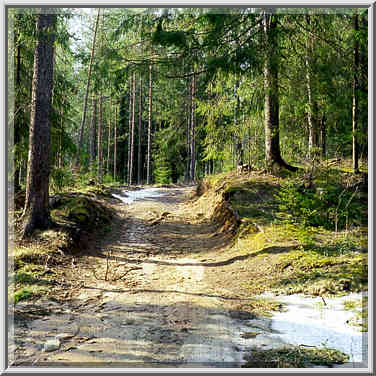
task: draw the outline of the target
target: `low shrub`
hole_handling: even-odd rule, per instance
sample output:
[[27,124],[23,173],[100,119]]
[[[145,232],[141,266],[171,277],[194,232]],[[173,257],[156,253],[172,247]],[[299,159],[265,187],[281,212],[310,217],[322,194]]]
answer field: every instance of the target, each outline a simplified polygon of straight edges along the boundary
[[329,230],[339,231],[345,228],[347,229],[352,225],[358,225],[362,223],[364,208],[364,204],[358,199],[354,190],[340,186],[327,185],[319,189],[312,189],[304,188],[300,180],[296,179],[290,179],[282,183],[280,190],[276,195],[279,205],[280,215],[282,219],[288,222],[305,226],[321,226]]

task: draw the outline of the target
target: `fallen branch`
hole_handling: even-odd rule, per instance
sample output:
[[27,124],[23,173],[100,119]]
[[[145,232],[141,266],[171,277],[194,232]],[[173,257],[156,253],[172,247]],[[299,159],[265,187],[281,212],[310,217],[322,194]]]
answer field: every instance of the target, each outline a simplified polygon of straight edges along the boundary
[[112,278],[111,281],[116,281],[121,279],[131,271],[135,270],[139,270],[143,268],[141,267],[135,267],[133,268],[128,269],[125,273],[124,273],[120,276],[116,278]]

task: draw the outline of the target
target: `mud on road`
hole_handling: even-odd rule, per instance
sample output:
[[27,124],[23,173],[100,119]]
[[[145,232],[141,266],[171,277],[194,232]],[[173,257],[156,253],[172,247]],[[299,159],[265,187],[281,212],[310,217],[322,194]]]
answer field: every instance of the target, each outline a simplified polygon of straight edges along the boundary
[[[233,309],[233,303],[244,299],[231,289],[231,281],[236,277],[229,268],[236,258],[226,259],[222,256],[231,243],[231,234],[225,231],[218,231],[218,226],[206,218],[205,209],[190,201],[194,191],[193,187],[164,189],[164,195],[125,204],[114,199],[112,204],[118,214],[111,231],[91,245],[84,256],[72,262],[72,267],[65,271],[66,284],[61,286],[60,294],[31,303],[20,303],[16,305],[14,325],[10,322],[10,354],[14,351],[13,366],[116,367],[241,367],[247,348],[247,341],[243,336],[249,329],[244,320],[256,319],[251,313]],[[218,283],[218,275],[222,276],[222,283]]]

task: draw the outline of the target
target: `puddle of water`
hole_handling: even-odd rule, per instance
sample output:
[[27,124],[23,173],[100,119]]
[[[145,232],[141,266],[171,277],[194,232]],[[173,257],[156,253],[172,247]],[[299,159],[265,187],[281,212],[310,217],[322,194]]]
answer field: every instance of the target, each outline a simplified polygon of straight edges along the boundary
[[139,200],[152,199],[154,198],[163,196],[167,194],[167,192],[160,190],[162,189],[156,188],[147,188],[143,189],[134,191],[128,191],[124,190],[122,191],[126,196],[119,195],[115,194],[112,194],[112,196],[119,199],[124,203],[128,204],[132,204],[135,201]]
[[279,332],[278,336],[285,342],[293,345],[324,346],[337,349],[349,355],[350,357],[349,362],[366,362],[368,353],[367,344],[367,333],[360,332],[358,328],[347,324],[347,321],[353,317],[354,313],[350,311],[345,311],[343,303],[346,301],[358,301],[362,298],[362,294],[358,293],[354,293],[347,296],[332,298],[325,298],[326,306],[325,306],[321,297],[310,298],[300,294],[285,296],[276,296],[265,294],[262,296],[277,300],[286,304],[287,311],[274,313],[272,320],[272,330]]

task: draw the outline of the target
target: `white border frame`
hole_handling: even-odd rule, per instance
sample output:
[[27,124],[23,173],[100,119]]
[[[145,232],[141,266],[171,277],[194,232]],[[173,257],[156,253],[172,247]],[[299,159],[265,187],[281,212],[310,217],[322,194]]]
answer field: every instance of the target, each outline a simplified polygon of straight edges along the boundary
[[[369,273],[369,324],[371,330],[368,334],[368,368],[350,369],[346,368],[320,369],[313,368],[301,369],[261,369],[215,368],[211,369],[191,368],[70,368],[23,368],[19,367],[13,368],[7,368],[6,350],[7,324],[7,306],[2,311],[1,331],[2,335],[1,347],[0,372],[13,373],[111,373],[255,373],[295,373],[318,373],[373,374],[373,325],[373,312],[374,303],[373,274],[374,258],[372,253],[373,247],[373,232],[369,230],[369,264],[372,268]],[[228,7],[249,6],[255,7],[268,5],[284,7],[288,6],[295,7],[368,7],[368,78],[369,82],[368,111],[368,129],[369,139],[368,143],[369,177],[369,208],[368,215],[369,221],[368,228],[372,230],[374,205],[373,196],[373,162],[374,158],[373,147],[375,134],[373,130],[374,118],[373,102],[374,78],[374,29],[375,3],[368,1],[285,1],[281,0],[267,1],[258,1],[254,4],[244,0],[237,0]],[[78,3],[73,0],[57,1],[41,0],[37,1],[1,0],[2,35],[1,42],[1,52],[5,53],[7,35],[5,31],[6,19],[6,6],[17,6],[34,7],[51,5],[77,8],[82,7],[96,7],[100,6],[107,7],[146,7],[150,6],[157,7],[175,6],[180,7],[189,6],[193,7],[218,6],[227,6],[226,2],[220,1],[205,1],[193,0],[180,3],[170,0],[161,1],[142,0],[135,2],[126,2],[119,0],[112,0],[108,3],[98,0],[82,0]],[[6,108],[7,89],[6,55],[1,60],[1,103],[0,107],[4,122],[1,130],[4,150],[1,154],[1,171],[4,178],[1,182],[1,208],[3,224],[0,237],[3,242],[4,250],[1,255],[1,266],[4,273],[0,298],[2,303],[7,301],[7,220],[6,210],[7,206],[7,145],[6,132],[7,117]]]

